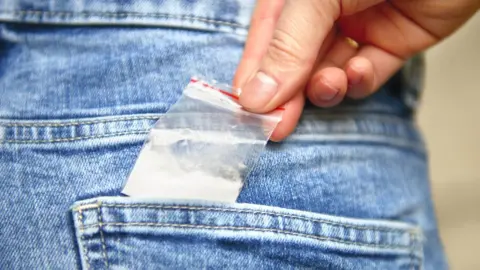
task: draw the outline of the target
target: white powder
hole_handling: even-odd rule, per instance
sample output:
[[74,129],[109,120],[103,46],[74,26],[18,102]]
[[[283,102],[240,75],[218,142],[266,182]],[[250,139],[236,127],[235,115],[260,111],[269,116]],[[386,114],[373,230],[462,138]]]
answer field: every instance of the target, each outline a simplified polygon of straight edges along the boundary
[[186,170],[180,166],[182,161],[178,159],[178,156],[173,156],[167,147],[157,148],[153,149],[151,143],[147,143],[141,152],[125,186],[122,192],[123,193],[132,197],[145,197],[175,199],[189,199],[208,200],[226,202],[235,202],[242,187],[242,182],[239,173],[235,174],[234,179],[228,179],[213,175],[204,171],[198,170]]

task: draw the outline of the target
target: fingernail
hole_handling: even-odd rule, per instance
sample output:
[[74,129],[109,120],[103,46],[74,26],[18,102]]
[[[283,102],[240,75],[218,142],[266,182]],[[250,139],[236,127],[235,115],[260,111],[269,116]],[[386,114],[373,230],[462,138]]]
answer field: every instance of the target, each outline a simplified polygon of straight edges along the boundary
[[350,65],[350,70],[353,71],[353,75],[352,72],[350,72],[349,85],[353,85],[352,86],[360,83],[362,79],[363,76],[360,74],[361,72],[359,68],[353,65],[351,67]]
[[335,98],[335,97],[340,91],[336,88],[331,85],[327,80],[323,79],[321,79],[320,82],[321,87],[318,88],[322,90],[316,90],[318,100],[321,101],[329,101]]
[[334,99],[335,97],[339,92],[339,90],[333,87],[327,83],[323,81],[323,85],[327,87],[321,87],[324,88],[320,91],[318,91],[317,97],[322,101],[330,101]]
[[240,97],[242,105],[248,108],[255,109],[260,109],[268,104],[275,95],[278,89],[278,85],[274,79],[262,72],[258,72],[245,86]]

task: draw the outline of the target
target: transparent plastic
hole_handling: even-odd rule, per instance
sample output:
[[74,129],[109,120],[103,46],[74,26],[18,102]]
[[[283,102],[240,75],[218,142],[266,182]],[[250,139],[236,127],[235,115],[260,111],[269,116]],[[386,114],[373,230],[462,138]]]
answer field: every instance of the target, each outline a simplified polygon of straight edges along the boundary
[[196,78],[192,78],[190,82],[184,90],[181,98],[167,113],[160,118],[152,129],[123,191],[126,195],[139,197],[159,197],[181,199],[197,199],[234,202],[238,195],[248,174],[263,150],[273,131],[282,118],[283,107],[267,114],[257,114],[246,111],[237,103],[239,90],[233,89],[227,85]]

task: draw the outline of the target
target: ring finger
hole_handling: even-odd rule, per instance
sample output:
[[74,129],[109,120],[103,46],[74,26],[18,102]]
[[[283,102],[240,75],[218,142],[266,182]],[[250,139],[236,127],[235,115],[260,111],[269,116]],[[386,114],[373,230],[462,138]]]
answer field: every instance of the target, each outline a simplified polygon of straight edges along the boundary
[[348,86],[347,76],[343,68],[347,63],[357,52],[359,47],[356,42],[338,33],[333,44],[327,52],[323,56],[319,55],[320,61],[314,70],[307,86],[307,95],[311,102],[316,105],[322,107],[330,107],[335,105],[342,101],[346,93]]

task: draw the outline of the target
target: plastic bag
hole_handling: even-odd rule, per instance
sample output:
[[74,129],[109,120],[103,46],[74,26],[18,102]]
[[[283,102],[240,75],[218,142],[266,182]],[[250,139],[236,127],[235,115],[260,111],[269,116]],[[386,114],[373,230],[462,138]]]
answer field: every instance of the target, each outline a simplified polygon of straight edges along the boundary
[[195,199],[234,202],[238,196],[246,177],[254,165],[276,126],[282,119],[283,107],[267,114],[257,114],[246,111],[238,103],[238,92],[227,85],[210,82],[200,79],[192,78],[178,102],[172,106],[168,112],[159,119],[149,134],[145,144],[122,192],[127,195],[137,197],[149,197],[179,199]]

